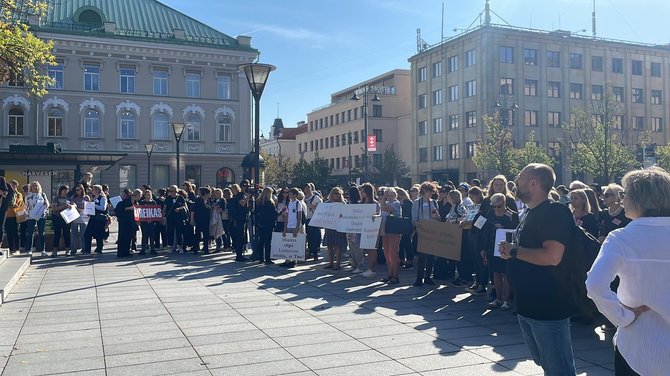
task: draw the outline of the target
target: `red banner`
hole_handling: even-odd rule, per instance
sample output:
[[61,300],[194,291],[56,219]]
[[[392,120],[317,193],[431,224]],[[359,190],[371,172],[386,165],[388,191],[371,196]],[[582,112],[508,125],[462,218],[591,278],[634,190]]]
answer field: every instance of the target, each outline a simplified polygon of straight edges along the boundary
[[162,210],[161,206],[157,205],[138,205],[134,207],[134,213],[135,221],[140,222],[156,222],[162,220]]
[[376,151],[377,149],[377,144],[376,135],[369,135],[367,138],[367,143],[368,151]]

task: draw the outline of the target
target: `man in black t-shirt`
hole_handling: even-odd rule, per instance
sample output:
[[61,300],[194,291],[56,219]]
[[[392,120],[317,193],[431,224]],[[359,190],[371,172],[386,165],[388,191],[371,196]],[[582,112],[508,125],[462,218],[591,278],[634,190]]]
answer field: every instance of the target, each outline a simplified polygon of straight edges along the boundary
[[541,366],[547,375],[576,375],[571,343],[570,316],[574,313],[575,308],[568,284],[569,274],[564,255],[572,240],[572,231],[575,225],[574,219],[562,204],[553,203],[548,199],[548,195],[555,181],[555,174],[551,167],[541,164],[530,164],[521,171],[516,180],[517,188],[517,197],[525,203],[528,208],[523,215],[517,228],[514,244],[502,241],[499,246],[502,259],[508,259],[507,272],[516,301],[518,318],[522,333],[535,363]]

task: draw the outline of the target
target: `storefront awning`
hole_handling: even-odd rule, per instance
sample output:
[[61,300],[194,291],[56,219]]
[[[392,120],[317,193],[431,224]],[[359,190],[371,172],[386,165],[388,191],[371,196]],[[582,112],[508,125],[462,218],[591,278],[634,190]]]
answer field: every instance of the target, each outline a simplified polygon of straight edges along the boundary
[[5,166],[10,165],[14,166],[27,165],[33,166],[38,165],[71,165],[73,166],[80,165],[107,166],[108,167],[112,166],[128,155],[125,153],[96,153],[74,152],[46,153],[24,153],[0,152],[0,166]]

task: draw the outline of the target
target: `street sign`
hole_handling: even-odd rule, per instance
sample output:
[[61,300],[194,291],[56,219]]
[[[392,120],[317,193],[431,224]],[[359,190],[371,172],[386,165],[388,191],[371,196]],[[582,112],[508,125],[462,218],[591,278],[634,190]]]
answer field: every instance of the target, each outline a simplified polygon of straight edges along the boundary
[[367,141],[368,151],[377,151],[377,144],[376,135],[370,135],[367,137]]

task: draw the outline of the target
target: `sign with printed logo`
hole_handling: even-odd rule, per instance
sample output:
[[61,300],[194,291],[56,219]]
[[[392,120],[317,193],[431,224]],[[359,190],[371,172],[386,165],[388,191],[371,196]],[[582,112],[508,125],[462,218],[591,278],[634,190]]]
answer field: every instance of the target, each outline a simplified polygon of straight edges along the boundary
[[377,144],[376,135],[370,135],[368,136],[367,137],[367,143],[368,151],[377,151]]
[[160,205],[138,205],[134,207],[134,213],[135,221],[144,222],[157,222],[162,220],[162,209]]

